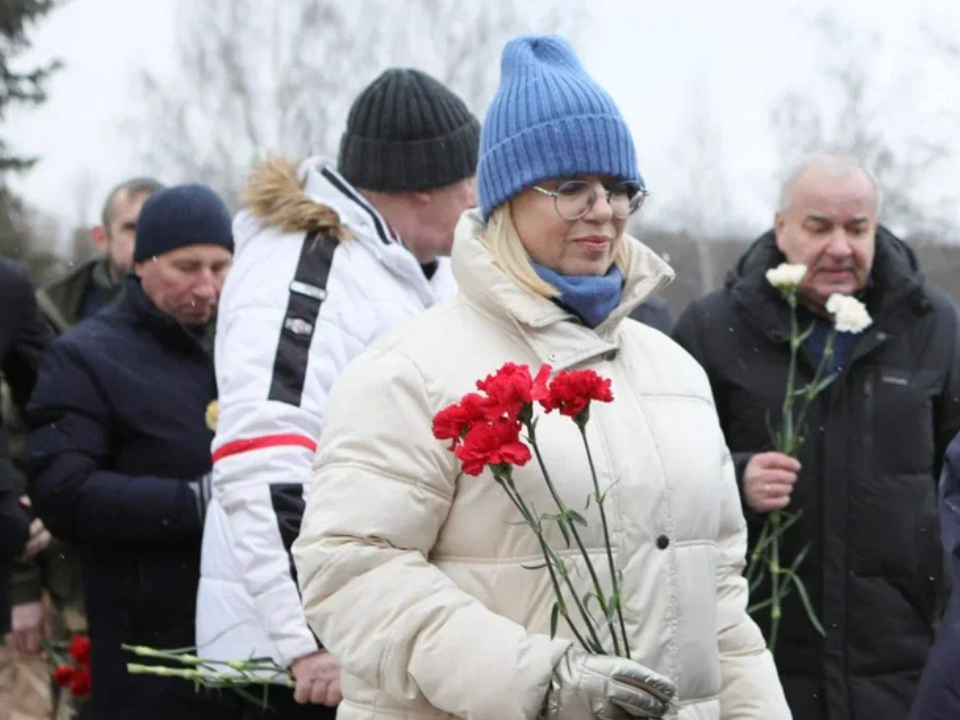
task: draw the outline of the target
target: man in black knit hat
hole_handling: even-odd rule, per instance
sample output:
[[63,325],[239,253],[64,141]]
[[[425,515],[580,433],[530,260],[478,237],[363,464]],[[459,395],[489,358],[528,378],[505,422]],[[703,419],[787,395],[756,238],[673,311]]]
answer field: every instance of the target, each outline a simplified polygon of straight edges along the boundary
[[331,718],[340,699],[339,665],[306,624],[289,549],[298,533],[329,390],[345,366],[368,345],[403,319],[419,314],[456,291],[448,259],[459,215],[476,204],[473,178],[478,157],[479,123],[461,99],[437,80],[418,70],[397,68],[382,73],[356,99],[350,111],[336,166],[317,157],[295,164],[271,158],[255,169],[243,195],[246,208],[233,220],[237,249],[234,268],[224,290],[216,340],[219,413],[213,447],[215,496],[207,511],[197,617],[198,653],[225,660],[269,656],[291,669],[297,681],[293,694],[271,691],[270,702],[286,718]]

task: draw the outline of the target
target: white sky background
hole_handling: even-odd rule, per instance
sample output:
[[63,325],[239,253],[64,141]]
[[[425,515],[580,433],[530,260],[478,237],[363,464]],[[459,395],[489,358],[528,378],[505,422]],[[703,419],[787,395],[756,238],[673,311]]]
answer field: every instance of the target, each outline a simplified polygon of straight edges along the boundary
[[[830,50],[803,20],[822,8],[832,8],[853,26],[881,33],[884,50],[870,59],[878,98],[886,101],[884,122],[905,136],[946,134],[939,112],[946,105],[960,109],[960,60],[947,64],[928,51],[919,28],[924,19],[950,37],[960,37],[960,2],[956,0],[722,0],[593,0],[589,25],[576,42],[588,70],[614,95],[634,133],[643,173],[652,192],[650,216],[669,223],[691,174],[723,186],[715,195],[723,201],[709,213],[717,224],[729,222],[759,235],[771,221],[779,159],[768,119],[775,100],[791,88],[817,94],[821,81],[815,68]],[[16,151],[40,156],[41,162],[23,177],[10,182],[31,203],[62,220],[65,226],[95,222],[103,194],[116,182],[139,171],[126,121],[137,115],[133,82],[140,67],[162,74],[172,69],[177,0],[73,0],[44,19],[33,33],[34,49],[22,59],[23,65],[59,56],[66,64],[49,85],[49,101],[38,109],[13,110],[0,130]],[[685,142],[697,106],[715,141],[706,173],[701,173]],[[957,185],[960,198],[960,160],[951,160],[931,183],[936,189]],[[960,120],[950,127],[955,147],[960,141]]]

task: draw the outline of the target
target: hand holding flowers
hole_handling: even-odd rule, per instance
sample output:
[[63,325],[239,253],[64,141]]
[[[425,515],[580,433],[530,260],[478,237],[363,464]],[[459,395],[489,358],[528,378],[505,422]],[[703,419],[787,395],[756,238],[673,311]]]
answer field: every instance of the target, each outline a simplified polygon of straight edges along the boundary
[[[767,281],[778,290],[789,305],[791,322],[789,342],[790,356],[786,387],[781,410],[780,428],[770,430],[774,453],[797,459],[806,438],[806,422],[811,405],[834,381],[838,375],[828,373],[833,364],[835,338],[838,332],[860,333],[870,326],[872,320],[864,305],[855,298],[834,293],[829,299],[825,309],[833,319],[833,324],[828,334],[821,359],[810,382],[800,389],[796,387],[797,364],[800,349],[813,332],[814,324],[801,333],[797,315],[798,287],[807,271],[806,266],[784,263],[766,272]],[[753,613],[769,607],[771,620],[768,636],[768,647],[775,649],[782,612],[782,600],[795,589],[799,595],[809,620],[821,635],[825,635],[806,588],[798,574],[799,568],[808,553],[809,544],[785,568],[782,563],[780,550],[784,533],[800,519],[802,512],[790,513],[785,510],[774,510],[769,515],[751,554],[746,573],[752,595],[769,580],[770,598],[748,608]]]

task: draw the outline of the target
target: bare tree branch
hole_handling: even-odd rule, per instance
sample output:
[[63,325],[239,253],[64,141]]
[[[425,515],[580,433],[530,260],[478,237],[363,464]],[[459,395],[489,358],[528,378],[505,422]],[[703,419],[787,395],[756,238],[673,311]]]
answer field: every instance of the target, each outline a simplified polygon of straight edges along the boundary
[[874,172],[883,191],[884,201],[882,213],[884,222],[911,232],[920,232],[935,227],[943,229],[953,225],[945,218],[941,199],[920,187],[924,180],[950,156],[950,143],[928,137],[892,137],[889,126],[890,107],[908,107],[910,87],[887,88],[878,80],[873,61],[883,50],[883,40],[878,34],[855,29],[841,21],[835,13],[825,12],[812,19],[811,26],[831,51],[818,69],[823,82],[817,84],[817,95],[792,91],[783,96],[771,115],[771,121],[777,136],[783,165],[788,168],[806,154],[824,150],[846,152],[858,157]]
[[544,0],[536,4],[504,0],[465,2],[461,0],[365,0],[357,4],[342,0],[206,0],[202,3],[180,0],[180,41],[176,50],[177,70],[168,78],[145,72],[139,80],[140,113],[125,125],[136,134],[147,169],[172,181],[191,179],[213,184],[235,208],[238,190],[254,161],[269,152],[334,156],[352,98],[381,71],[391,65],[419,67],[448,83],[481,116],[499,81],[499,54],[506,40],[519,32],[576,30],[565,25],[583,14],[576,11],[586,0]]

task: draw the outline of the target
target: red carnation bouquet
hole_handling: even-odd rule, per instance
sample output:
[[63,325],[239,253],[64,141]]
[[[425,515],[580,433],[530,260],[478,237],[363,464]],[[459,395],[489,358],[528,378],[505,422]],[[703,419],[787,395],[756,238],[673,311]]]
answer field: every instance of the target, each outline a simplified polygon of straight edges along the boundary
[[[432,421],[435,438],[452,441],[449,448],[461,462],[464,474],[478,476],[488,469],[537,538],[545,562],[535,570],[547,568],[555,595],[551,618],[551,636],[555,635],[561,618],[586,651],[595,654],[609,654],[600,639],[601,626],[605,624],[609,629],[614,655],[630,657],[629,643],[622,613],[622,574],[615,568],[605,509],[606,492],[600,489],[586,432],[592,402],[612,402],[611,382],[591,370],[561,371],[549,382],[551,367],[544,364],[534,378],[528,366],[508,363],[476,384],[479,392],[466,394],[460,401],[438,412]],[[556,411],[572,420],[579,430],[592,476],[593,492],[589,498],[597,504],[602,525],[612,587],[608,591],[603,588],[578,528],[587,526],[586,520],[561,499],[548,471],[538,444],[536,404],[547,413]],[[527,464],[535,457],[556,508],[556,514],[539,514],[523,497],[513,479],[513,469]],[[545,533],[546,523],[556,522],[567,545],[575,544],[582,555],[592,588],[585,596],[576,591],[567,563],[550,543]],[[589,612],[592,601],[599,609],[599,619]]]
[[73,697],[80,699],[88,697],[91,692],[90,653],[91,642],[88,637],[81,635],[74,635],[69,643],[45,643],[44,647],[54,665],[52,677],[55,684],[70,691]]

